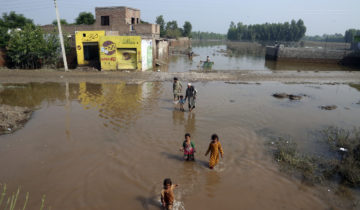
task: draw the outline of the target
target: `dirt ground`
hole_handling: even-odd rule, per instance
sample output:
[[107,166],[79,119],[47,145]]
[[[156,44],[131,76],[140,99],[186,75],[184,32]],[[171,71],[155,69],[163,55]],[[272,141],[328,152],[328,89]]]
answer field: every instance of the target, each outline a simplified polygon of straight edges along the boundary
[[4,105],[0,105],[0,135],[12,133],[19,129],[23,127],[23,126],[30,118],[33,111],[28,108],[22,107]]
[[153,82],[172,81],[173,77],[177,77],[183,81],[199,82],[204,81],[229,81],[254,82],[260,83],[265,82],[302,83],[330,83],[334,84],[339,83],[360,83],[360,71],[321,71],[317,72],[301,71],[225,71],[223,70],[219,71],[213,70],[205,72],[194,71],[186,72],[168,73],[170,72],[156,72],[148,71],[144,72],[112,71],[94,72],[96,71],[87,72],[72,70],[66,72],[59,70],[51,70],[47,69],[37,70],[12,70],[4,69],[0,71],[0,83],[10,83],[49,82],[65,82],[76,83],[80,82],[103,83],[112,83],[123,82],[132,83]]

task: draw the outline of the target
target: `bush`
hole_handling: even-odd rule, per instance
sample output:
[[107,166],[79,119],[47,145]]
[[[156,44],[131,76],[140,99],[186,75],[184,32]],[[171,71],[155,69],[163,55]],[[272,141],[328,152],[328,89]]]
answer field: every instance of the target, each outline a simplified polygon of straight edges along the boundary
[[[59,40],[57,34],[43,34],[43,33],[40,27],[28,24],[24,28],[23,30],[15,30],[11,33],[9,42],[7,46],[7,54],[9,67],[19,68],[26,69],[33,69],[40,68],[44,66],[56,67],[61,55],[60,46]],[[67,42],[65,46],[70,46]]]
[[308,181],[312,183],[319,183],[326,179],[329,181],[340,181],[340,183],[353,187],[360,187],[360,129],[347,130],[334,127],[331,127],[321,132],[323,139],[320,140],[324,142],[330,153],[330,157],[324,158],[302,153],[298,150],[296,145],[293,141],[282,138],[279,138],[271,143],[274,158],[280,165],[282,170],[284,170],[290,173],[296,173],[300,174]]

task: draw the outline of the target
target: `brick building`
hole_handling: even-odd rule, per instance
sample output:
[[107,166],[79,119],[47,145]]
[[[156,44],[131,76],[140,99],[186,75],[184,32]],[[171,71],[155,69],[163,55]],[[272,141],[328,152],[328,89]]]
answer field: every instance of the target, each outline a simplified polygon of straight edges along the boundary
[[[136,35],[145,36],[149,38],[155,38],[155,39],[160,37],[160,26],[156,24],[141,23],[140,10],[132,8],[120,6],[118,7],[95,7],[95,16],[96,20],[93,25],[61,25],[64,32],[74,36],[75,31],[91,31],[104,30],[107,34],[116,35]],[[53,25],[44,25],[42,27],[44,31],[51,32],[58,29]]]
[[[156,24],[141,23],[140,10],[132,8],[120,6],[114,7],[95,7],[95,23],[91,25],[62,25],[63,32],[70,35],[71,43],[72,47],[76,50],[77,58],[77,64],[81,66],[85,65],[94,67],[100,69],[107,70],[125,69],[139,69],[146,70],[155,64],[155,60],[159,60],[167,59],[168,55],[168,41],[160,38],[160,26]],[[102,37],[107,37],[105,41],[111,41],[116,47],[116,52],[112,58],[108,61],[100,50],[107,47],[102,46],[105,43],[101,41]],[[119,40],[124,39],[136,39],[133,37],[139,37],[141,40],[136,42],[140,45],[130,47],[121,43]],[[125,60],[133,63],[130,68],[128,64],[123,62],[124,61],[119,55],[124,54],[132,56],[134,51],[137,55],[130,57],[134,59]],[[57,32],[57,26],[51,25],[41,26],[45,32]],[[94,37],[98,39],[89,40]],[[75,44],[75,36],[77,40]]]

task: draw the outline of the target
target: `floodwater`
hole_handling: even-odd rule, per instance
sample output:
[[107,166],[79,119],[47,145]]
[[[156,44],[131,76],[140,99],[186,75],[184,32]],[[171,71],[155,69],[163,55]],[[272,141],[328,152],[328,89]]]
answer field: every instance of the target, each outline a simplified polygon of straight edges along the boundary
[[[282,61],[280,62],[265,60],[265,51],[264,47],[256,47],[249,44],[242,47],[235,51],[231,51],[226,44],[217,42],[212,44],[207,42],[203,43],[199,42],[192,45],[192,50],[196,56],[191,59],[189,59],[187,55],[170,55],[168,65],[165,65],[155,68],[154,71],[179,72],[186,72],[190,70],[202,70],[202,63],[199,61],[205,61],[207,56],[209,56],[210,60],[214,62],[212,69],[217,70],[243,70],[266,71],[279,71],[284,70],[307,71],[350,71],[355,69],[332,63],[310,63],[302,62],[304,63]],[[232,52],[230,54],[226,52]]]
[[[311,133],[329,126],[348,128],[359,125],[360,121],[360,92],[351,86],[345,85],[290,84],[274,83],[250,84],[229,84],[221,82],[194,83],[199,95],[196,108],[192,113],[179,111],[172,102],[172,84],[168,82],[138,84],[99,84],[81,83],[77,84],[55,83],[3,84],[3,89],[0,93],[0,102],[3,104],[32,107],[37,109],[24,128],[12,134],[0,136],[0,183],[7,183],[10,192],[21,186],[23,192],[19,202],[24,201],[25,191],[30,193],[28,209],[39,209],[42,195],[46,195],[46,204],[54,209],[159,209],[159,198],[163,179],[169,177],[180,186],[175,191],[175,209],[330,209],[339,206],[346,209],[352,201],[335,195],[333,188],[309,186],[278,171],[278,167],[265,147],[265,143],[270,136],[290,136],[304,149],[316,153],[316,143],[308,140]],[[214,171],[206,168],[208,159],[204,154],[208,146],[210,136],[214,133],[218,134],[224,150],[224,157]],[[190,132],[197,149],[196,162],[184,162],[180,150],[185,132]],[[300,102],[272,98],[271,93],[282,92],[308,95]],[[337,104],[337,109],[330,111],[321,110],[319,106]],[[356,191],[351,191],[355,200],[360,198]]]

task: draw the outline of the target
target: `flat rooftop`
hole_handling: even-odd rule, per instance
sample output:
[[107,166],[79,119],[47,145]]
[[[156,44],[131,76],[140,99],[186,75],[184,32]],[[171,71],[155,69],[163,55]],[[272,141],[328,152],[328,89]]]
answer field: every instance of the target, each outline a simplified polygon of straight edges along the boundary
[[110,7],[95,7],[95,9],[129,9],[133,10],[140,11],[139,9],[129,7],[121,6],[112,6]]

